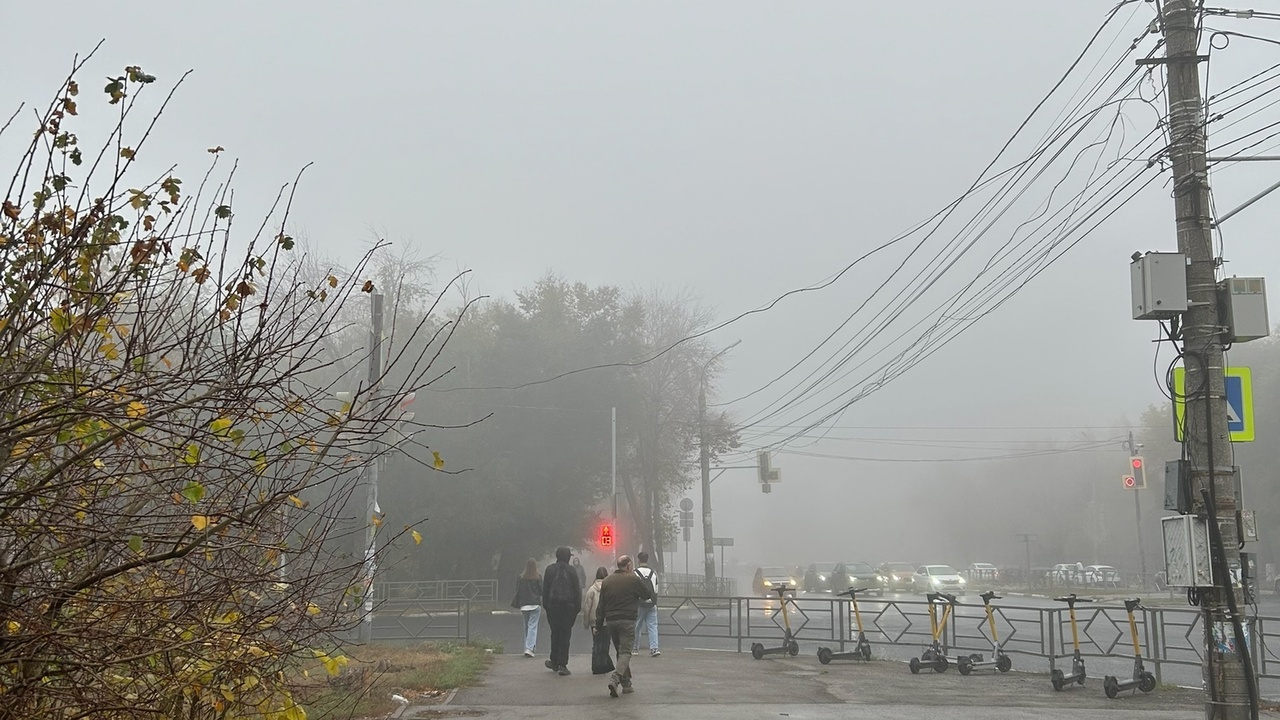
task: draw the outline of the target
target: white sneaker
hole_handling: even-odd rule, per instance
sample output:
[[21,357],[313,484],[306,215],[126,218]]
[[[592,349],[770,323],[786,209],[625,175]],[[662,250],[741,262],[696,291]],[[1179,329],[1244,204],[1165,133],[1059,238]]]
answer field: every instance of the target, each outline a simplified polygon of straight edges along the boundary
[[531,651],[527,650],[522,654],[527,658],[533,658],[535,654]]
[[660,651],[656,649],[650,651],[650,657],[657,657],[661,655]]

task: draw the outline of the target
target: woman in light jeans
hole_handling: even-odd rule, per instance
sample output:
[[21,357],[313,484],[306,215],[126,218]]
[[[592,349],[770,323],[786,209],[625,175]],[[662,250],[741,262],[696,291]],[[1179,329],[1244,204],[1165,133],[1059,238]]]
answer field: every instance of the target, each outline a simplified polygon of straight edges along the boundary
[[541,614],[541,598],[542,594],[541,577],[537,568],[536,562],[533,558],[529,558],[526,563],[525,571],[518,577],[516,595],[512,602],[512,606],[517,608],[521,611],[525,626],[525,641],[524,656],[532,659],[535,655],[538,627]]

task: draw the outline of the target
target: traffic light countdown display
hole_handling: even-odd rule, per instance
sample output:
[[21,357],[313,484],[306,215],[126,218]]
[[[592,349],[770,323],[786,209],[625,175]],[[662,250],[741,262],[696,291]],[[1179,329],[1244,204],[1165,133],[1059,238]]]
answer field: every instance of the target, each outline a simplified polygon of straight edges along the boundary
[[606,523],[601,525],[599,531],[599,543],[602,548],[609,548],[613,547],[614,538],[612,525]]
[[1140,490],[1146,488],[1145,465],[1144,458],[1139,456],[1130,457],[1129,472],[1122,477],[1124,489]]

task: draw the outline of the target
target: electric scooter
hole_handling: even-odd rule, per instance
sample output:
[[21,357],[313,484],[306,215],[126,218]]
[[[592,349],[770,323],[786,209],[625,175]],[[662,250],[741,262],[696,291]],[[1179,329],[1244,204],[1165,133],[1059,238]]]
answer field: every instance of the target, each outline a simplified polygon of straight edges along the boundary
[[784,620],[784,638],[781,646],[767,648],[761,643],[751,643],[751,653],[753,658],[758,660],[769,654],[788,654],[794,657],[799,653],[799,645],[791,631],[787,609],[788,600],[785,595],[789,588],[784,586],[773,589],[779,594],[780,602],[780,611]]
[[1064,675],[1061,670],[1055,668],[1051,672],[1051,681],[1055,691],[1060,691],[1067,685],[1072,683],[1083,685],[1086,678],[1086,672],[1085,663],[1080,651],[1077,626],[1077,620],[1074,607],[1077,602],[1093,602],[1089,599],[1079,598],[1074,593],[1065,597],[1055,598],[1055,601],[1064,602],[1068,605],[1073,646],[1072,665],[1072,672],[1068,675]]
[[857,593],[872,591],[872,588],[851,588],[836,595],[841,596],[849,595],[853,611],[857,632],[857,643],[851,650],[837,652],[825,647],[820,647],[817,652],[818,658],[823,665],[829,664],[833,659],[847,659],[869,661],[871,657],[871,645],[865,635],[857,599]]
[[1004,652],[999,640],[991,599],[1002,599],[992,591],[988,591],[979,595],[983,601],[988,625],[990,631],[993,648],[992,660],[986,661],[981,654],[962,656],[957,659],[958,670],[963,675],[968,676],[975,668],[988,667],[993,667],[1002,673],[1006,673],[1012,668],[1012,658]]
[[1147,694],[1155,689],[1157,683],[1154,674],[1145,671],[1142,657],[1134,611],[1140,607],[1140,599],[1124,600],[1131,634],[1132,643],[1134,648],[1134,666],[1133,675],[1131,679],[1121,681],[1112,675],[1105,676],[1103,685],[1105,694],[1109,698],[1115,698],[1120,691],[1136,688]]
[[[946,655],[946,648],[942,640],[947,622],[957,601],[953,595],[940,592],[932,592],[925,595],[928,602],[932,641],[919,658],[913,657],[909,662],[909,668],[913,674],[918,674],[921,669],[931,669],[938,673],[944,673],[948,668],[950,663]],[[943,606],[940,618],[936,609],[939,604]]]

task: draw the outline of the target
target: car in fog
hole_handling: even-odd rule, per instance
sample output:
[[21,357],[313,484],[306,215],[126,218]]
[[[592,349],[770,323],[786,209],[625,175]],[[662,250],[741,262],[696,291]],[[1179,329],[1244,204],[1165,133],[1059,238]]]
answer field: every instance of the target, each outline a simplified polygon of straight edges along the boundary
[[884,582],[885,588],[891,591],[911,589],[913,584],[912,580],[916,567],[909,563],[901,562],[886,562],[879,566],[878,571]]
[[885,588],[883,577],[870,563],[864,562],[838,563],[834,570],[831,585],[835,592],[840,592],[851,588],[867,589],[879,596],[883,595]]
[[1120,573],[1114,567],[1105,565],[1092,565],[1084,567],[1083,578],[1083,584],[1094,587],[1101,587],[1120,588],[1122,585]]
[[970,582],[979,581],[989,583],[993,583],[999,580],[1000,573],[997,567],[991,563],[976,562],[971,564],[960,574]]
[[967,582],[954,568],[948,565],[922,565],[916,569],[912,581],[914,590],[921,593],[934,592],[945,592],[960,595],[964,594]]
[[1069,585],[1082,583],[1084,579],[1084,567],[1077,564],[1067,563],[1061,563],[1054,566],[1044,574],[1050,585]]
[[836,570],[842,563],[829,562],[809,564],[805,572],[803,586],[804,592],[830,592],[843,589],[834,579]]
[[767,566],[758,568],[753,579],[753,589],[757,595],[775,595],[777,587],[784,587],[794,594],[799,588],[799,582],[795,572],[790,568],[779,566]]

